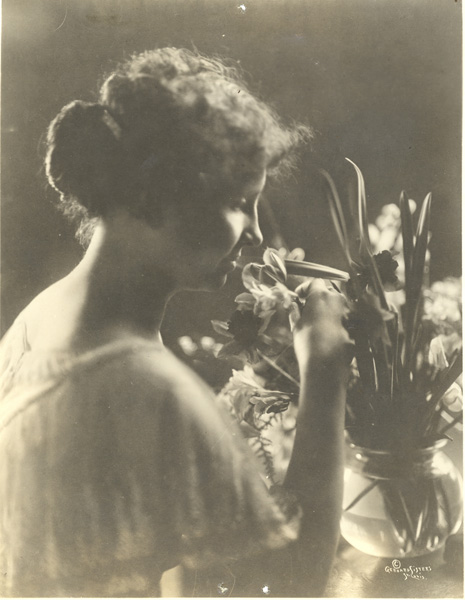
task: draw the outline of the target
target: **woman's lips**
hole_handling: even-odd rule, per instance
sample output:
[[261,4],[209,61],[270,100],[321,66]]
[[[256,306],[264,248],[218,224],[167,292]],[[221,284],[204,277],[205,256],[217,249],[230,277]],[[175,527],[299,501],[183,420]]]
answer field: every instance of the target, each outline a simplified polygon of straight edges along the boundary
[[235,256],[233,257],[229,257],[223,260],[221,264],[221,265],[224,269],[226,272],[230,272],[234,270],[236,267],[239,256]]
[[237,264],[236,260],[228,260],[226,264],[228,271],[232,271],[236,268]]

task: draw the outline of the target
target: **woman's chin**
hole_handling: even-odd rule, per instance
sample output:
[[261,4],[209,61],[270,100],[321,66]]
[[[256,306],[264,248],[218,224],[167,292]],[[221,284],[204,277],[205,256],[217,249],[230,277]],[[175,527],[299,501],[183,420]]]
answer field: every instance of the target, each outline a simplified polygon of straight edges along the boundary
[[205,277],[194,281],[186,282],[178,287],[179,290],[194,291],[216,291],[222,288],[225,284],[227,280],[228,275],[224,273],[220,273],[216,272]]
[[215,291],[221,289],[225,284],[227,280],[228,274],[226,273],[214,273],[203,281],[202,285],[199,289],[203,291]]
[[198,276],[194,279],[195,275],[192,271],[189,276],[190,281],[186,282],[186,285],[180,287],[193,291],[195,290],[200,291],[215,291],[221,289],[225,284],[229,275],[236,269],[236,263],[232,261],[223,261],[213,270],[208,271],[204,270],[203,273],[197,273]]

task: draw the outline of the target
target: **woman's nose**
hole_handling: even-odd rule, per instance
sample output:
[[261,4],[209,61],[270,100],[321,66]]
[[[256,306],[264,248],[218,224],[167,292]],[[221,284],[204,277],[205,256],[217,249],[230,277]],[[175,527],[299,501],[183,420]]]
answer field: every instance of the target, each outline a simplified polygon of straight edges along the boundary
[[258,246],[263,243],[263,236],[259,224],[258,215],[256,211],[254,214],[250,216],[249,221],[244,231],[244,236],[248,245]]

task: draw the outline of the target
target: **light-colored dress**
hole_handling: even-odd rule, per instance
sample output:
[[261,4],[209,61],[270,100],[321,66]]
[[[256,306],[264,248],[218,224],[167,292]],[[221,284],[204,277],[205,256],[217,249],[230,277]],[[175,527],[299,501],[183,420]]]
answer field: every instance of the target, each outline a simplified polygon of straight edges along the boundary
[[39,353],[29,346],[26,326],[20,317],[0,343],[0,596],[158,596],[161,573],[177,564],[201,567],[212,562],[283,545],[297,536],[298,518],[293,518],[271,497],[259,476],[256,460],[227,417],[221,414],[208,387],[162,345],[136,338],[115,342],[84,353]]

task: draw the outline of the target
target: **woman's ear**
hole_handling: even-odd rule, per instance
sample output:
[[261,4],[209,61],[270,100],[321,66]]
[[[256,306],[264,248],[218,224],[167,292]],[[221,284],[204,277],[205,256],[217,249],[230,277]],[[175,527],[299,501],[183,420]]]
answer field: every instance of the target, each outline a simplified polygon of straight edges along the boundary
[[163,225],[166,213],[166,208],[161,200],[156,194],[146,188],[141,190],[134,190],[133,195],[134,201],[125,207],[129,215],[137,219],[145,221],[153,228],[157,228]]
[[216,178],[212,175],[208,173],[204,172],[198,172],[198,182],[200,191],[204,193],[213,190],[217,184]]

